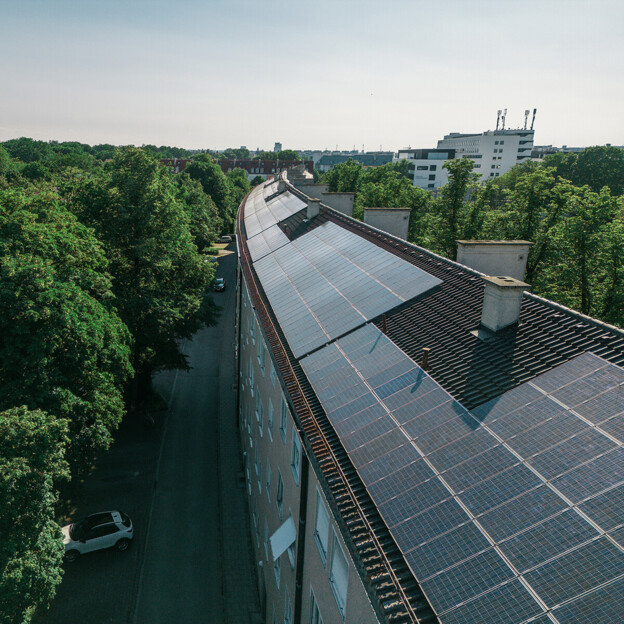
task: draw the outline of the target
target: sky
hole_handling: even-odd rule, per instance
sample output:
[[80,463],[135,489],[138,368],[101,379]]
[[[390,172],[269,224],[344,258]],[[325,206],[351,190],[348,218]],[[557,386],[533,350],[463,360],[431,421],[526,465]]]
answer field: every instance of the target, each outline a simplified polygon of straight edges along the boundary
[[25,136],[43,140],[76,141],[90,143],[173,145],[190,149],[240,147],[271,149],[277,140],[286,148],[391,150],[433,147],[448,132],[481,132],[496,127],[497,110],[508,108],[507,128],[523,126],[525,109],[536,108],[535,143],[541,145],[624,145],[624,2],[617,0],[321,0],[302,2],[291,0],[0,0],[0,141]]

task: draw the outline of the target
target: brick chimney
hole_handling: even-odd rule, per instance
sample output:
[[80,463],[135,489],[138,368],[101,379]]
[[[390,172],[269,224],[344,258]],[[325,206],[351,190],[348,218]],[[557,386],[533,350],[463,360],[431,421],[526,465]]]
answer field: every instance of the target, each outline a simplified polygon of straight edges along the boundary
[[493,332],[497,332],[519,321],[523,292],[529,288],[528,284],[510,277],[500,276],[483,276],[485,287],[481,320],[481,327]]

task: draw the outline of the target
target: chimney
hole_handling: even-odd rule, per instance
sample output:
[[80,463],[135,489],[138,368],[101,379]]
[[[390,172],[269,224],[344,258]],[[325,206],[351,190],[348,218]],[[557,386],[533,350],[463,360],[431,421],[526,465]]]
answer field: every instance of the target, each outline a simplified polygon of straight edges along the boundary
[[500,276],[483,276],[485,287],[481,319],[481,327],[493,332],[497,332],[506,327],[518,322],[520,314],[523,292],[529,288],[528,284],[510,277]]
[[286,183],[281,177],[278,182],[277,188],[277,192],[280,193],[284,193],[282,192],[286,191]]
[[528,241],[518,240],[457,240],[457,262],[487,275],[505,275],[521,281],[524,279],[529,249],[532,243]]
[[307,199],[307,219],[309,220],[313,218],[319,214],[320,206],[320,199]]

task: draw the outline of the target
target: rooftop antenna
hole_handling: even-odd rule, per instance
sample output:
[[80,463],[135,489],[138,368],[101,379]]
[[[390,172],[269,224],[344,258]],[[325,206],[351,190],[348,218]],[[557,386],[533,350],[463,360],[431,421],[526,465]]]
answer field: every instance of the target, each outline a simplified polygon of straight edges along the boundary
[[497,118],[496,127],[496,131],[498,131],[499,127],[500,117],[502,112],[503,111],[499,109],[497,112]]
[[536,113],[536,108],[533,109],[533,113],[532,120],[530,130],[534,130],[533,129]]
[[507,113],[507,109],[504,109],[504,111],[502,117],[502,126],[501,130],[505,131],[505,122]]
[[530,113],[530,109],[525,109],[525,115],[524,128],[522,129],[526,130],[527,129],[528,117]]

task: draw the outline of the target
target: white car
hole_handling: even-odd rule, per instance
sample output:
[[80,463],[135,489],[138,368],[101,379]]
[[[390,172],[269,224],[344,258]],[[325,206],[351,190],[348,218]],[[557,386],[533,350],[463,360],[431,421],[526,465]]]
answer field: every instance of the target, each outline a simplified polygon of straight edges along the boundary
[[109,511],[93,514],[75,523],[62,527],[63,540],[65,548],[65,560],[72,562],[80,555],[97,550],[115,547],[121,551],[127,550],[133,537],[133,523],[125,513],[118,511]]

